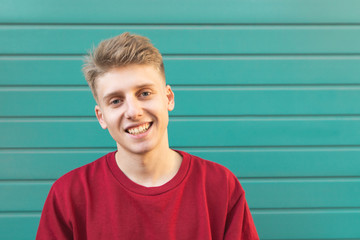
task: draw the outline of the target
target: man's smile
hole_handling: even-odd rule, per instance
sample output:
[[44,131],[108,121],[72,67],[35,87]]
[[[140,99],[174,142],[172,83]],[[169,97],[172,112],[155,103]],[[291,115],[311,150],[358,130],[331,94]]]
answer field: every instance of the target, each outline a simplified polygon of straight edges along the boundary
[[135,135],[137,135],[145,132],[151,127],[152,123],[153,122],[149,122],[145,123],[132,127],[127,128],[125,131],[130,134]]

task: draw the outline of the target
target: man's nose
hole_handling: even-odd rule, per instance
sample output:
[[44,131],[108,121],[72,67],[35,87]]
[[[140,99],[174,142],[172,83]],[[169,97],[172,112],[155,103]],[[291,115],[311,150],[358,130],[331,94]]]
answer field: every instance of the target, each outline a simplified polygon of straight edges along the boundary
[[143,112],[142,108],[141,103],[138,99],[134,98],[128,98],[126,101],[126,109],[125,114],[126,118],[133,119],[135,119],[139,117],[140,116],[142,116]]

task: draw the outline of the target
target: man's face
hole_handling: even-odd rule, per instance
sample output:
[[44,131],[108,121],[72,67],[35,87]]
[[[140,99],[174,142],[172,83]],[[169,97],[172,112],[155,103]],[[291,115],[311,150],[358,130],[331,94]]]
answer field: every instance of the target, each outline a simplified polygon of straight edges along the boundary
[[113,69],[97,79],[96,88],[98,100],[98,104],[95,108],[96,115],[100,124],[103,129],[108,129],[110,134],[117,143],[118,150],[133,154],[143,154],[153,150],[168,146],[167,126],[169,121],[168,114],[174,107],[174,95],[170,87],[165,85],[163,75],[154,67],[150,65],[132,65]]

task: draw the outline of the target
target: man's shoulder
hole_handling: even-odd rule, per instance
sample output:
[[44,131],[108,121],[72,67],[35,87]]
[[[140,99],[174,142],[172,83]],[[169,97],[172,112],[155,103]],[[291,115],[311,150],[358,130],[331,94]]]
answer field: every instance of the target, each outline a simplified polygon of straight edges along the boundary
[[200,168],[205,170],[208,172],[212,172],[215,174],[221,174],[225,175],[234,176],[234,175],[231,171],[231,170],[224,166],[218,163],[211,160],[206,159],[199,156],[194,155],[189,153],[184,153],[187,154],[188,154],[192,160],[192,163],[194,167]]
[[223,182],[223,184],[225,180],[228,183],[237,183],[239,182],[237,178],[233,172],[231,170],[224,166],[218,163],[189,153],[183,152],[184,156],[188,155],[188,156],[191,160],[191,171],[196,174],[204,175],[208,180],[213,181]]
[[205,188],[209,188],[209,191],[212,191],[217,188],[217,192],[225,195],[228,194],[232,196],[232,198],[238,199],[239,196],[246,194],[240,183],[237,177],[231,170],[224,166],[218,163],[187,153],[191,159],[191,168],[190,172],[191,178],[193,182],[201,182],[203,179],[203,183],[205,186]]
[[107,166],[107,158],[113,154],[113,152],[111,152],[95,160],[94,161],[82,166],[74,169],[66,173],[56,180],[53,185],[53,188],[61,189],[65,187],[67,190],[71,186],[77,186],[80,184],[84,184],[90,180],[92,179],[95,180],[99,174],[100,174],[106,170]]

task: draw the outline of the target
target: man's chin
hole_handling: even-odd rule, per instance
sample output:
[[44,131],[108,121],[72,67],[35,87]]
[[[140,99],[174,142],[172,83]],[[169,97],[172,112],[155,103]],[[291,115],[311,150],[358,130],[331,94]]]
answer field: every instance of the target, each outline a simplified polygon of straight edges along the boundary
[[141,144],[137,145],[139,146],[133,147],[123,147],[118,145],[118,151],[123,151],[129,154],[134,155],[145,155],[149,153],[153,150],[153,147],[149,146],[140,146]]

